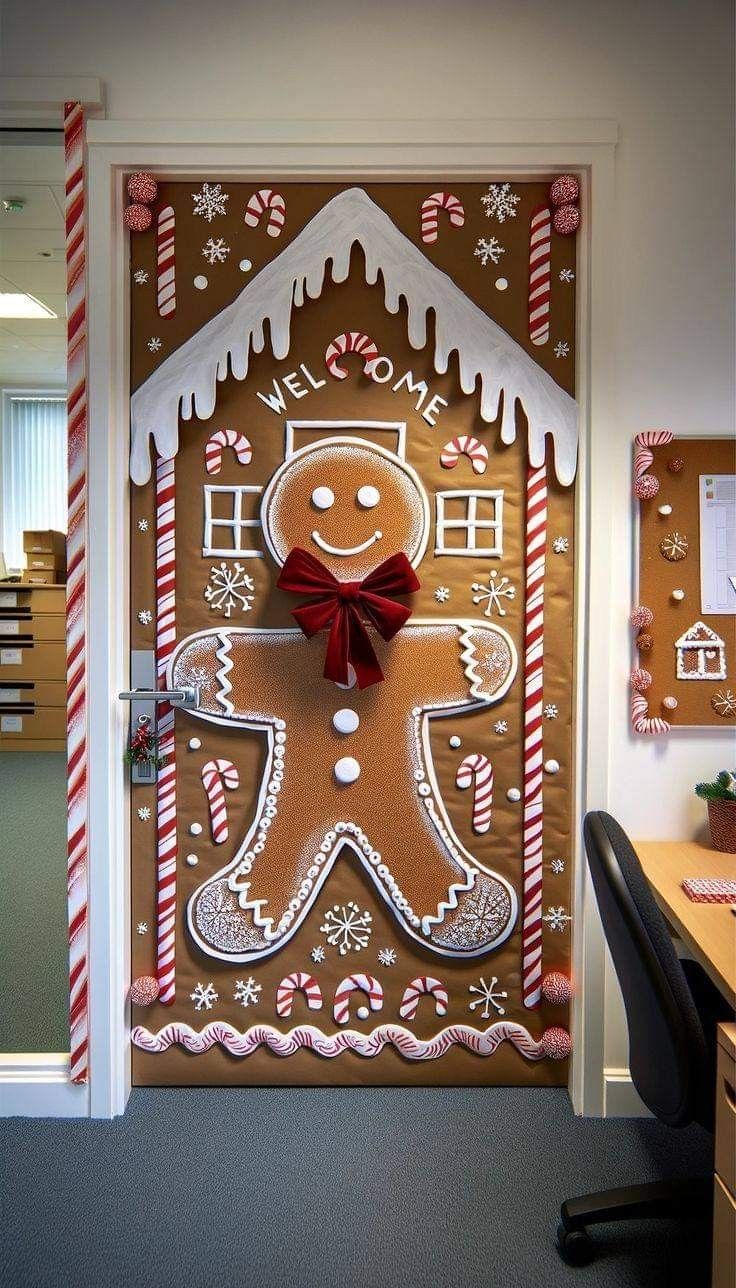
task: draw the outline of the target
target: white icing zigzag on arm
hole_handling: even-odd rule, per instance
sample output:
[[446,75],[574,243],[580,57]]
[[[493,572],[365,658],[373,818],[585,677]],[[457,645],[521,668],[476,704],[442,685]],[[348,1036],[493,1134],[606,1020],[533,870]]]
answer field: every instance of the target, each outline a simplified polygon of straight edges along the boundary
[[459,658],[464,665],[464,673],[471,686],[470,690],[471,696],[482,701],[490,701],[490,695],[483,690],[483,678],[479,674],[476,667],[477,652],[471,638],[473,628],[472,625],[461,630],[460,641],[464,647]]
[[231,650],[231,639],[228,633],[220,632],[219,637],[221,643],[216,652],[217,661],[221,664],[216,676],[220,688],[217,694],[217,699],[228,716],[232,716],[234,712],[234,707],[228,696],[232,689],[228,676],[233,666],[233,662],[230,656]]

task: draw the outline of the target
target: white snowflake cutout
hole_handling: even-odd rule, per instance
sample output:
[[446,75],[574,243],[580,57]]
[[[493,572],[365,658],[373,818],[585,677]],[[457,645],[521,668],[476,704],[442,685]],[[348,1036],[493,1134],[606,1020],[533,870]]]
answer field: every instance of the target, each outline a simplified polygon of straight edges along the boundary
[[565,869],[565,860],[559,857],[551,860],[550,867],[552,872],[556,875],[560,875],[564,873]]
[[558,715],[558,708],[556,704],[549,703],[544,706],[544,715],[546,719],[551,720],[556,719]]
[[472,603],[476,606],[487,600],[484,616],[490,617],[494,607],[500,616],[506,616],[506,611],[502,602],[504,598],[511,600],[516,596],[516,589],[507,576],[502,576],[497,580],[499,574],[494,570],[490,573],[488,586],[478,583],[472,583],[471,590],[478,593],[473,595]]
[[494,725],[494,730],[497,734],[501,735],[505,734],[508,730],[508,724],[506,720],[498,720]]
[[555,554],[563,554],[567,552],[569,548],[569,541],[567,537],[561,536],[556,536],[552,543],[552,547]]
[[490,1016],[491,1009],[495,1010],[499,1015],[505,1015],[505,1008],[499,1003],[508,997],[507,991],[496,989],[499,982],[497,977],[493,976],[487,985],[483,977],[480,978],[478,986],[469,986],[469,992],[480,995],[469,1003],[469,1010],[474,1011],[478,1006],[483,1006],[482,1018],[487,1020]]
[[226,215],[226,204],[229,199],[229,194],[223,193],[221,184],[211,184],[204,182],[199,193],[191,193],[194,204],[193,211],[194,215],[203,217],[207,222],[211,222],[216,215]]
[[147,806],[142,806],[137,809],[137,814],[140,821],[145,822],[150,820],[151,816],[151,809]]
[[446,603],[450,597],[450,589],[445,586],[439,586],[434,592],[434,597],[437,603],[442,604]]
[[478,240],[473,254],[480,259],[482,266],[487,266],[489,262],[496,266],[499,262],[500,256],[505,253],[505,249],[494,236],[487,239],[482,238]]
[[385,967],[391,967],[396,964],[397,958],[397,954],[395,948],[386,948],[380,949],[378,953],[378,958],[379,964]]
[[233,996],[236,1001],[239,1001],[244,1008],[256,1004],[260,1001],[260,995],[262,991],[262,985],[256,984],[254,979],[251,975],[245,981],[241,980],[237,980],[235,990]]
[[512,192],[510,183],[494,183],[489,185],[488,192],[481,198],[481,202],[484,206],[486,217],[497,219],[498,223],[502,223],[508,218],[514,218],[517,214],[516,207],[522,198]]
[[148,926],[146,922],[138,922],[136,929],[138,935],[145,935],[148,931]]
[[210,981],[206,986],[198,982],[194,991],[190,995],[196,1010],[199,1011],[203,1009],[210,1010],[218,999],[219,995]]
[[563,268],[559,274],[559,280],[564,283],[570,283],[575,279],[575,274],[573,270],[569,268]]
[[148,609],[143,609],[138,612],[137,616],[139,622],[143,625],[149,625],[152,621],[152,612]]
[[566,930],[568,925],[572,919],[564,910],[563,906],[550,906],[547,913],[542,919],[549,927],[553,931],[562,933]]
[[554,347],[554,354],[556,358],[560,359],[568,356],[570,351],[570,347],[568,343],[564,341],[558,341]]
[[149,521],[145,518],[140,518],[137,523],[138,530],[144,533],[148,531],[149,527]]
[[202,250],[202,254],[210,265],[224,262],[230,252],[230,246],[226,244],[223,238],[209,238]]
[[147,283],[149,279],[149,275],[148,272],[142,269],[137,269],[133,275],[135,283],[139,285],[143,285]]
[[147,346],[150,352],[154,353],[159,352],[162,346],[162,340],[158,337],[152,337],[147,341]]
[[326,935],[328,944],[338,947],[339,955],[344,956],[350,951],[359,951],[367,946],[372,930],[372,915],[366,911],[361,912],[352,900],[341,906],[336,904],[324,915],[325,919],[320,929]]
[[320,964],[324,962],[326,954],[325,949],[322,945],[317,945],[311,949],[310,956],[313,963]]
[[219,567],[213,566],[210,571],[210,581],[205,588],[204,597],[210,605],[211,610],[222,612],[225,617],[229,619],[233,609],[239,606],[242,612],[249,612],[253,606],[255,584],[238,561],[230,568],[223,560]]

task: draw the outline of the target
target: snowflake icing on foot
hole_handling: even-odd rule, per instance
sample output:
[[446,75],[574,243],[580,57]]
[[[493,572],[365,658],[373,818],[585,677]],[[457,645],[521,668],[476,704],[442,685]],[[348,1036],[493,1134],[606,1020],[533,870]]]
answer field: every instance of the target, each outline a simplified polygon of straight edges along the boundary
[[230,247],[225,242],[223,238],[214,239],[210,237],[202,250],[202,254],[210,265],[224,262],[230,252]]
[[339,954],[343,956],[350,951],[359,951],[367,946],[372,930],[372,917],[368,911],[361,912],[355,902],[351,901],[344,905],[335,905],[325,915],[325,919],[320,929],[326,935],[328,944],[338,947]]
[[254,598],[254,583],[251,577],[245,573],[243,566],[237,561],[231,569],[223,560],[219,567],[211,567],[210,580],[204,591],[204,596],[210,605],[211,610],[221,611],[226,618],[230,618],[232,610],[240,605],[241,611],[246,612],[251,610]]
[[553,539],[552,547],[555,554],[563,554],[567,552],[569,548],[569,539],[563,536],[559,536]]
[[213,985],[210,981],[206,986],[198,982],[193,993],[189,994],[197,1011],[201,1011],[203,1009],[210,1010],[219,997],[219,996]]
[[480,995],[474,1000],[469,1003],[469,1010],[473,1011],[479,1006],[483,1005],[482,1018],[486,1020],[490,1018],[491,1009],[495,1010],[499,1015],[505,1015],[505,1009],[500,1003],[501,999],[506,999],[508,995],[506,991],[497,989],[499,981],[494,975],[488,985],[482,976],[479,981],[479,986],[469,986],[469,992]]
[[568,356],[570,351],[570,347],[568,343],[564,341],[558,341],[554,348],[554,354],[556,358],[560,359]]
[[229,199],[229,194],[223,193],[221,183],[211,185],[205,181],[200,192],[191,194],[194,202],[193,214],[201,216],[209,223],[217,216],[226,214],[226,204]]
[[154,353],[159,352],[162,346],[162,340],[158,337],[152,337],[147,341],[147,346],[150,352]]
[[233,994],[234,999],[240,1002],[243,1007],[246,1008],[259,1002],[262,990],[262,986],[255,983],[254,977],[250,976],[245,981],[237,979],[235,990]]
[[434,593],[434,597],[437,603],[442,604],[446,603],[450,597],[450,589],[445,586],[439,586]]
[[545,923],[549,925],[550,929],[557,932],[564,932],[572,919],[564,910],[563,906],[550,906],[547,913],[542,919]]
[[495,265],[499,264],[500,256],[505,253],[505,248],[501,246],[495,237],[491,237],[488,239],[478,239],[476,247],[473,254],[480,259],[482,266],[486,267],[489,262]]
[[322,945],[318,945],[313,947],[310,953],[311,958],[314,963],[319,964],[325,962],[325,949]]
[[145,284],[149,281],[149,276],[148,272],[142,269],[137,269],[133,276],[136,284],[141,285]]
[[503,606],[502,600],[506,598],[510,600],[514,599],[516,592],[515,586],[511,584],[508,577],[503,576],[497,581],[498,574],[495,570],[490,573],[488,588],[478,583],[472,583],[471,590],[478,593],[473,595],[473,602],[476,606],[486,600],[487,604],[483,615],[490,617],[495,607],[500,616],[506,616],[506,610]]
[[385,967],[390,967],[396,964],[397,958],[396,950],[392,948],[379,949],[378,956],[379,964]]
[[512,192],[510,183],[496,184],[489,185],[488,193],[481,197],[481,202],[485,208],[487,218],[496,218],[500,224],[507,218],[516,217],[517,212],[516,207],[520,201],[520,197]]

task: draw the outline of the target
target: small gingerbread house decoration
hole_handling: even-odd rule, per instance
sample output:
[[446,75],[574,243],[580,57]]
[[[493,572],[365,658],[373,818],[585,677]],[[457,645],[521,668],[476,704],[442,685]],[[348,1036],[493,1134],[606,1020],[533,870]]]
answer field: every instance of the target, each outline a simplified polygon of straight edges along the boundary
[[702,621],[697,621],[676,642],[676,677],[681,680],[725,680],[726,674],[725,641]]

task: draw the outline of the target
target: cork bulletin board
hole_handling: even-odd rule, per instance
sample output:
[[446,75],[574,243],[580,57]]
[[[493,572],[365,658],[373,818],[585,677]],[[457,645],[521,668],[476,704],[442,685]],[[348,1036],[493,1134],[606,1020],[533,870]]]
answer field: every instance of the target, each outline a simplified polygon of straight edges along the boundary
[[732,438],[674,438],[670,435],[667,441],[642,445],[650,460],[641,459],[642,444],[635,448],[635,489],[639,489],[639,543],[637,609],[652,615],[652,621],[637,619],[634,623],[638,665],[652,677],[646,692],[650,718],[664,720],[672,727],[724,727],[736,725],[736,590],[731,579],[736,579],[736,452]]
[[474,183],[222,183],[159,181],[150,228],[131,236],[131,647],[155,653],[161,687],[199,686],[196,710],[160,710],[158,734],[165,761],[156,782],[132,788],[133,1079],[137,1084],[490,1083],[553,1085],[567,1081],[571,954],[570,863],[574,778],[573,658],[577,415],[575,388],[576,180],[552,201],[550,182]]

